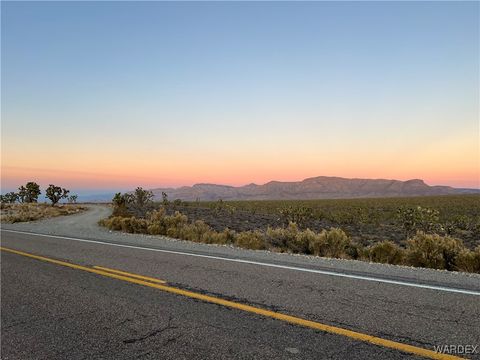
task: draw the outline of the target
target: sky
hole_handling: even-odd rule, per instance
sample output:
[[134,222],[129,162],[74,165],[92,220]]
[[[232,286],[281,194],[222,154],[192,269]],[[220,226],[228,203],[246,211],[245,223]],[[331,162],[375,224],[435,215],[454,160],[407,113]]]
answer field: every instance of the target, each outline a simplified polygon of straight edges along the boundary
[[358,178],[423,179],[427,184],[480,188],[479,71],[479,2],[11,2],[1,1],[1,89],[2,191],[16,188],[27,181],[57,184],[80,192],[190,185],[200,182],[239,185],[277,180],[292,181],[320,175]]

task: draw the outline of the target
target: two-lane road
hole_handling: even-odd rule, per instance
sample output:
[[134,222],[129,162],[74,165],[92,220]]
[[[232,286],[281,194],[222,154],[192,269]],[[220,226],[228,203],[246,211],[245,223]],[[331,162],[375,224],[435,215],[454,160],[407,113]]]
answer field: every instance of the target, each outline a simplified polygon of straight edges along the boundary
[[[359,271],[329,271],[307,264],[289,264],[274,258],[269,262],[224,255],[211,257],[207,252],[166,249],[161,246],[131,246],[110,241],[37,235],[5,230],[2,234],[1,272],[2,278],[1,319],[2,359],[181,358],[246,358],[329,359],[435,357],[434,347],[445,345],[479,346],[480,342],[480,281],[474,276],[455,274],[463,281],[422,279],[366,274]],[[114,273],[103,268],[120,270],[126,273]],[[478,358],[479,353],[460,356]],[[147,278],[134,277],[133,273]]]

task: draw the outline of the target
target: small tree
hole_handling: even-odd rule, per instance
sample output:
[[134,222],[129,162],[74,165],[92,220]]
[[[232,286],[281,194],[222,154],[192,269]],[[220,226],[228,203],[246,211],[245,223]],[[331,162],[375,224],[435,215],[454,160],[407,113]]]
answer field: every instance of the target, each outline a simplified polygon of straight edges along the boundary
[[126,206],[125,197],[119,192],[115,194],[112,200],[113,205],[118,207],[121,206]]
[[141,208],[151,203],[154,195],[151,191],[145,190],[141,187],[137,187],[135,190],[134,195],[134,202],[136,206]]
[[123,194],[119,192],[115,194],[112,200],[114,207],[112,216],[130,217],[137,214],[137,207],[138,201],[142,202],[146,201],[141,192],[144,189],[138,188],[134,194],[130,193],[125,193]]
[[14,192],[10,192],[0,196],[0,202],[5,203],[15,203],[18,199],[18,194]]
[[78,195],[75,194],[68,197],[68,203],[71,203],[72,204],[77,202]]
[[19,202],[24,203],[27,195],[27,190],[23,185],[18,188],[19,192],[18,193],[18,198]]
[[61,199],[69,197],[68,196],[69,190],[66,189],[61,187],[50,184],[48,188],[46,190],[46,197],[51,200],[53,206],[58,203]]
[[164,192],[162,192],[162,202],[164,206],[168,206],[169,204],[168,195]]
[[152,200],[154,195],[151,191],[145,190],[141,187],[137,187],[133,193],[134,194],[125,194],[127,206],[128,210],[138,217],[144,217],[152,208],[153,202]]
[[112,200],[113,206],[114,204],[113,212],[112,216],[131,216],[131,215],[128,211],[127,206],[127,202],[128,200],[126,196],[128,194],[123,194],[119,192],[114,195],[114,196]]
[[36,203],[38,200],[38,196],[41,194],[40,187],[37,183],[33,182],[29,182],[24,186],[26,187],[22,186],[19,189],[19,197],[22,203],[23,202],[32,203]]

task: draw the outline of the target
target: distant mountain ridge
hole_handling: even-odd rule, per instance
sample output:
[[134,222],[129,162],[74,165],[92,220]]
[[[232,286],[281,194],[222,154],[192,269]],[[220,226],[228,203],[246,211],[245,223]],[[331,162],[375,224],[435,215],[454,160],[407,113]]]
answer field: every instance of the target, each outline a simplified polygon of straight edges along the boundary
[[320,199],[352,198],[381,197],[420,196],[476,193],[480,193],[480,190],[472,189],[458,189],[447,186],[429,186],[423,180],[415,179],[405,181],[382,179],[352,179],[337,177],[319,176],[296,182],[289,182],[271,181],[263,185],[251,184],[237,187],[225,185],[209,184],[198,184],[176,188],[162,188],[152,189],[156,200],[161,199],[163,191],[167,194],[169,199],[180,199],[186,201],[213,201],[221,199],[226,200],[297,200]]

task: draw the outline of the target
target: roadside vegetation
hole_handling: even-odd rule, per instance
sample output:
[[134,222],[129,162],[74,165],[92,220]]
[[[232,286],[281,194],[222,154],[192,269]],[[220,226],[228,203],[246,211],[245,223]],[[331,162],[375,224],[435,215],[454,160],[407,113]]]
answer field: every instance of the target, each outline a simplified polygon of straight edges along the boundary
[[[202,243],[231,245],[247,249],[294,253],[345,259],[355,259],[374,262],[480,273],[480,244],[473,248],[466,247],[462,240],[452,235],[458,232],[453,222],[449,222],[450,227],[446,229],[437,210],[418,206],[400,206],[395,209],[394,219],[402,234],[403,241],[382,240],[366,244],[353,238],[341,227],[330,227],[312,231],[308,226],[311,217],[315,215],[315,208],[290,204],[286,207],[277,208],[275,215],[279,217],[280,225],[239,230],[229,228],[217,229],[202,219],[191,219],[179,209],[187,209],[208,207],[219,217],[234,217],[238,210],[237,203],[219,201],[211,204],[186,204],[178,200],[171,202],[164,195],[161,203],[152,202],[153,194],[138,187],[133,193],[116,194],[113,200],[114,209],[111,217],[101,220],[99,224],[110,229],[126,232],[165,236]],[[353,212],[361,218],[362,212]]]
[[[69,195],[69,190],[50,184],[46,191],[46,198],[50,200],[51,204],[43,203],[39,203],[38,199],[41,194],[40,186],[34,182],[30,182],[19,187],[17,192],[10,192],[0,196],[0,203],[1,213],[0,218],[1,222],[6,222],[11,223],[33,221],[53,217],[74,214],[87,209],[84,207],[76,204],[77,199],[77,195]],[[68,204],[58,204],[62,199],[67,200]]]
[[317,232],[330,227],[342,228],[351,238],[365,246],[388,240],[400,245],[405,245],[405,240],[419,231],[458,238],[469,248],[473,249],[480,244],[480,195],[451,195],[447,196],[437,196],[393,198],[344,199],[299,200],[281,201],[223,201],[201,202],[184,202],[176,208],[193,220],[202,219],[218,230],[228,227],[237,231],[252,230],[264,230],[269,227],[285,227],[290,222],[294,222],[302,229],[308,228]]

